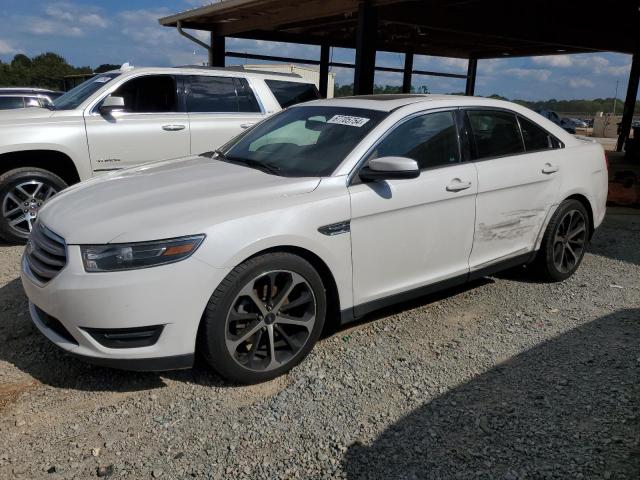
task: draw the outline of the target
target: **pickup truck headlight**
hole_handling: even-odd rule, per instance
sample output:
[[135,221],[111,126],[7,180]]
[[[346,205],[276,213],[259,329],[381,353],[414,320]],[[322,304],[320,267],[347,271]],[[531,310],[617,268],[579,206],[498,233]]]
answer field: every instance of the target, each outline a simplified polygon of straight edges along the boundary
[[157,241],[122,244],[92,245],[80,245],[85,272],[103,272],[127,270],[145,268],[177,262],[187,258],[195,252],[204,239],[205,234]]

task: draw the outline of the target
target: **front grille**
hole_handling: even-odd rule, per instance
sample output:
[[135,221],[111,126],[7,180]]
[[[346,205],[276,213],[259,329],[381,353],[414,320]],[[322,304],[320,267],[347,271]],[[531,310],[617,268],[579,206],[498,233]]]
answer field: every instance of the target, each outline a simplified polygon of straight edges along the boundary
[[53,331],[61,337],[71,343],[78,345],[78,343],[75,339],[59,320],[43,311],[38,307],[34,305],[36,311],[41,322],[49,329]]
[[46,283],[56,276],[65,266],[67,261],[66,246],[64,239],[51,231],[39,222],[36,222],[31,232],[26,249],[26,256],[28,268],[35,279],[42,283]]

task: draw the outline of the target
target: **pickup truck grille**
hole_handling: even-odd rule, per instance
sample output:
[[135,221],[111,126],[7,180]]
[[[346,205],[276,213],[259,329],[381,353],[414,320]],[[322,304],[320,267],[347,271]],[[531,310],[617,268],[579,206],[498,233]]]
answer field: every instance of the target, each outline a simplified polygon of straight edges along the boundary
[[51,231],[37,221],[30,234],[29,241],[26,248],[26,256],[28,268],[35,279],[42,283],[46,283],[55,277],[65,266],[67,261],[66,246],[64,239]]

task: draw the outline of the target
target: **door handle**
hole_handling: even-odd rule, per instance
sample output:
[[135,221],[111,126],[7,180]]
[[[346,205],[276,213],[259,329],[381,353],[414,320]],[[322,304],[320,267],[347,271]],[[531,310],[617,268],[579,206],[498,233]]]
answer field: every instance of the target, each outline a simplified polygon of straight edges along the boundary
[[556,172],[560,169],[559,168],[558,166],[547,163],[542,170],[542,173],[547,174],[551,174]]
[[242,129],[246,129],[256,124],[254,123],[243,123],[245,124],[241,124],[240,126]]
[[166,131],[178,131],[183,130],[186,128],[185,125],[175,124],[171,124],[173,125],[166,125],[162,126],[162,129]]
[[462,182],[461,180],[456,178],[452,182],[452,183],[446,186],[446,190],[450,192],[456,192],[460,191],[465,190],[471,187],[472,183],[470,181],[466,182]]

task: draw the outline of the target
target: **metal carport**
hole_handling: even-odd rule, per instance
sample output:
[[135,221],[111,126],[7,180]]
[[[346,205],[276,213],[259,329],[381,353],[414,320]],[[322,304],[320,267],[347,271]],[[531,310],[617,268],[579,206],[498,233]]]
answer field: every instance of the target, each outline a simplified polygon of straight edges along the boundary
[[[226,57],[295,62],[319,65],[321,78],[325,78],[330,65],[340,67],[354,67],[354,94],[367,94],[373,91],[375,70],[403,72],[403,91],[409,91],[413,74],[466,78],[466,94],[473,95],[478,61],[482,59],[608,51],[633,55],[632,64],[617,147],[620,151],[629,135],[640,78],[640,0],[620,0],[602,4],[556,0],[518,1],[496,0],[227,0],[159,19],[161,25],[181,29],[186,28],[211,32],[211,43],[207,44],[190,37],[209,50],[209,63],[213,66],[224,66]],[[252,55],[226,51],[224,42],[227,37],[317,45],[321,46],[319,59],[298,59],[260,55]],[[412,57],[416,54],[469,59],[467,75],[414,70]],[[375,66],[376,51],[400,52],[405,54],[404,69]],[[330,47],[354,48],[356,53],[355,65],[329,62]],[[320,85],[321,94],[326,95],[326,83]]]

